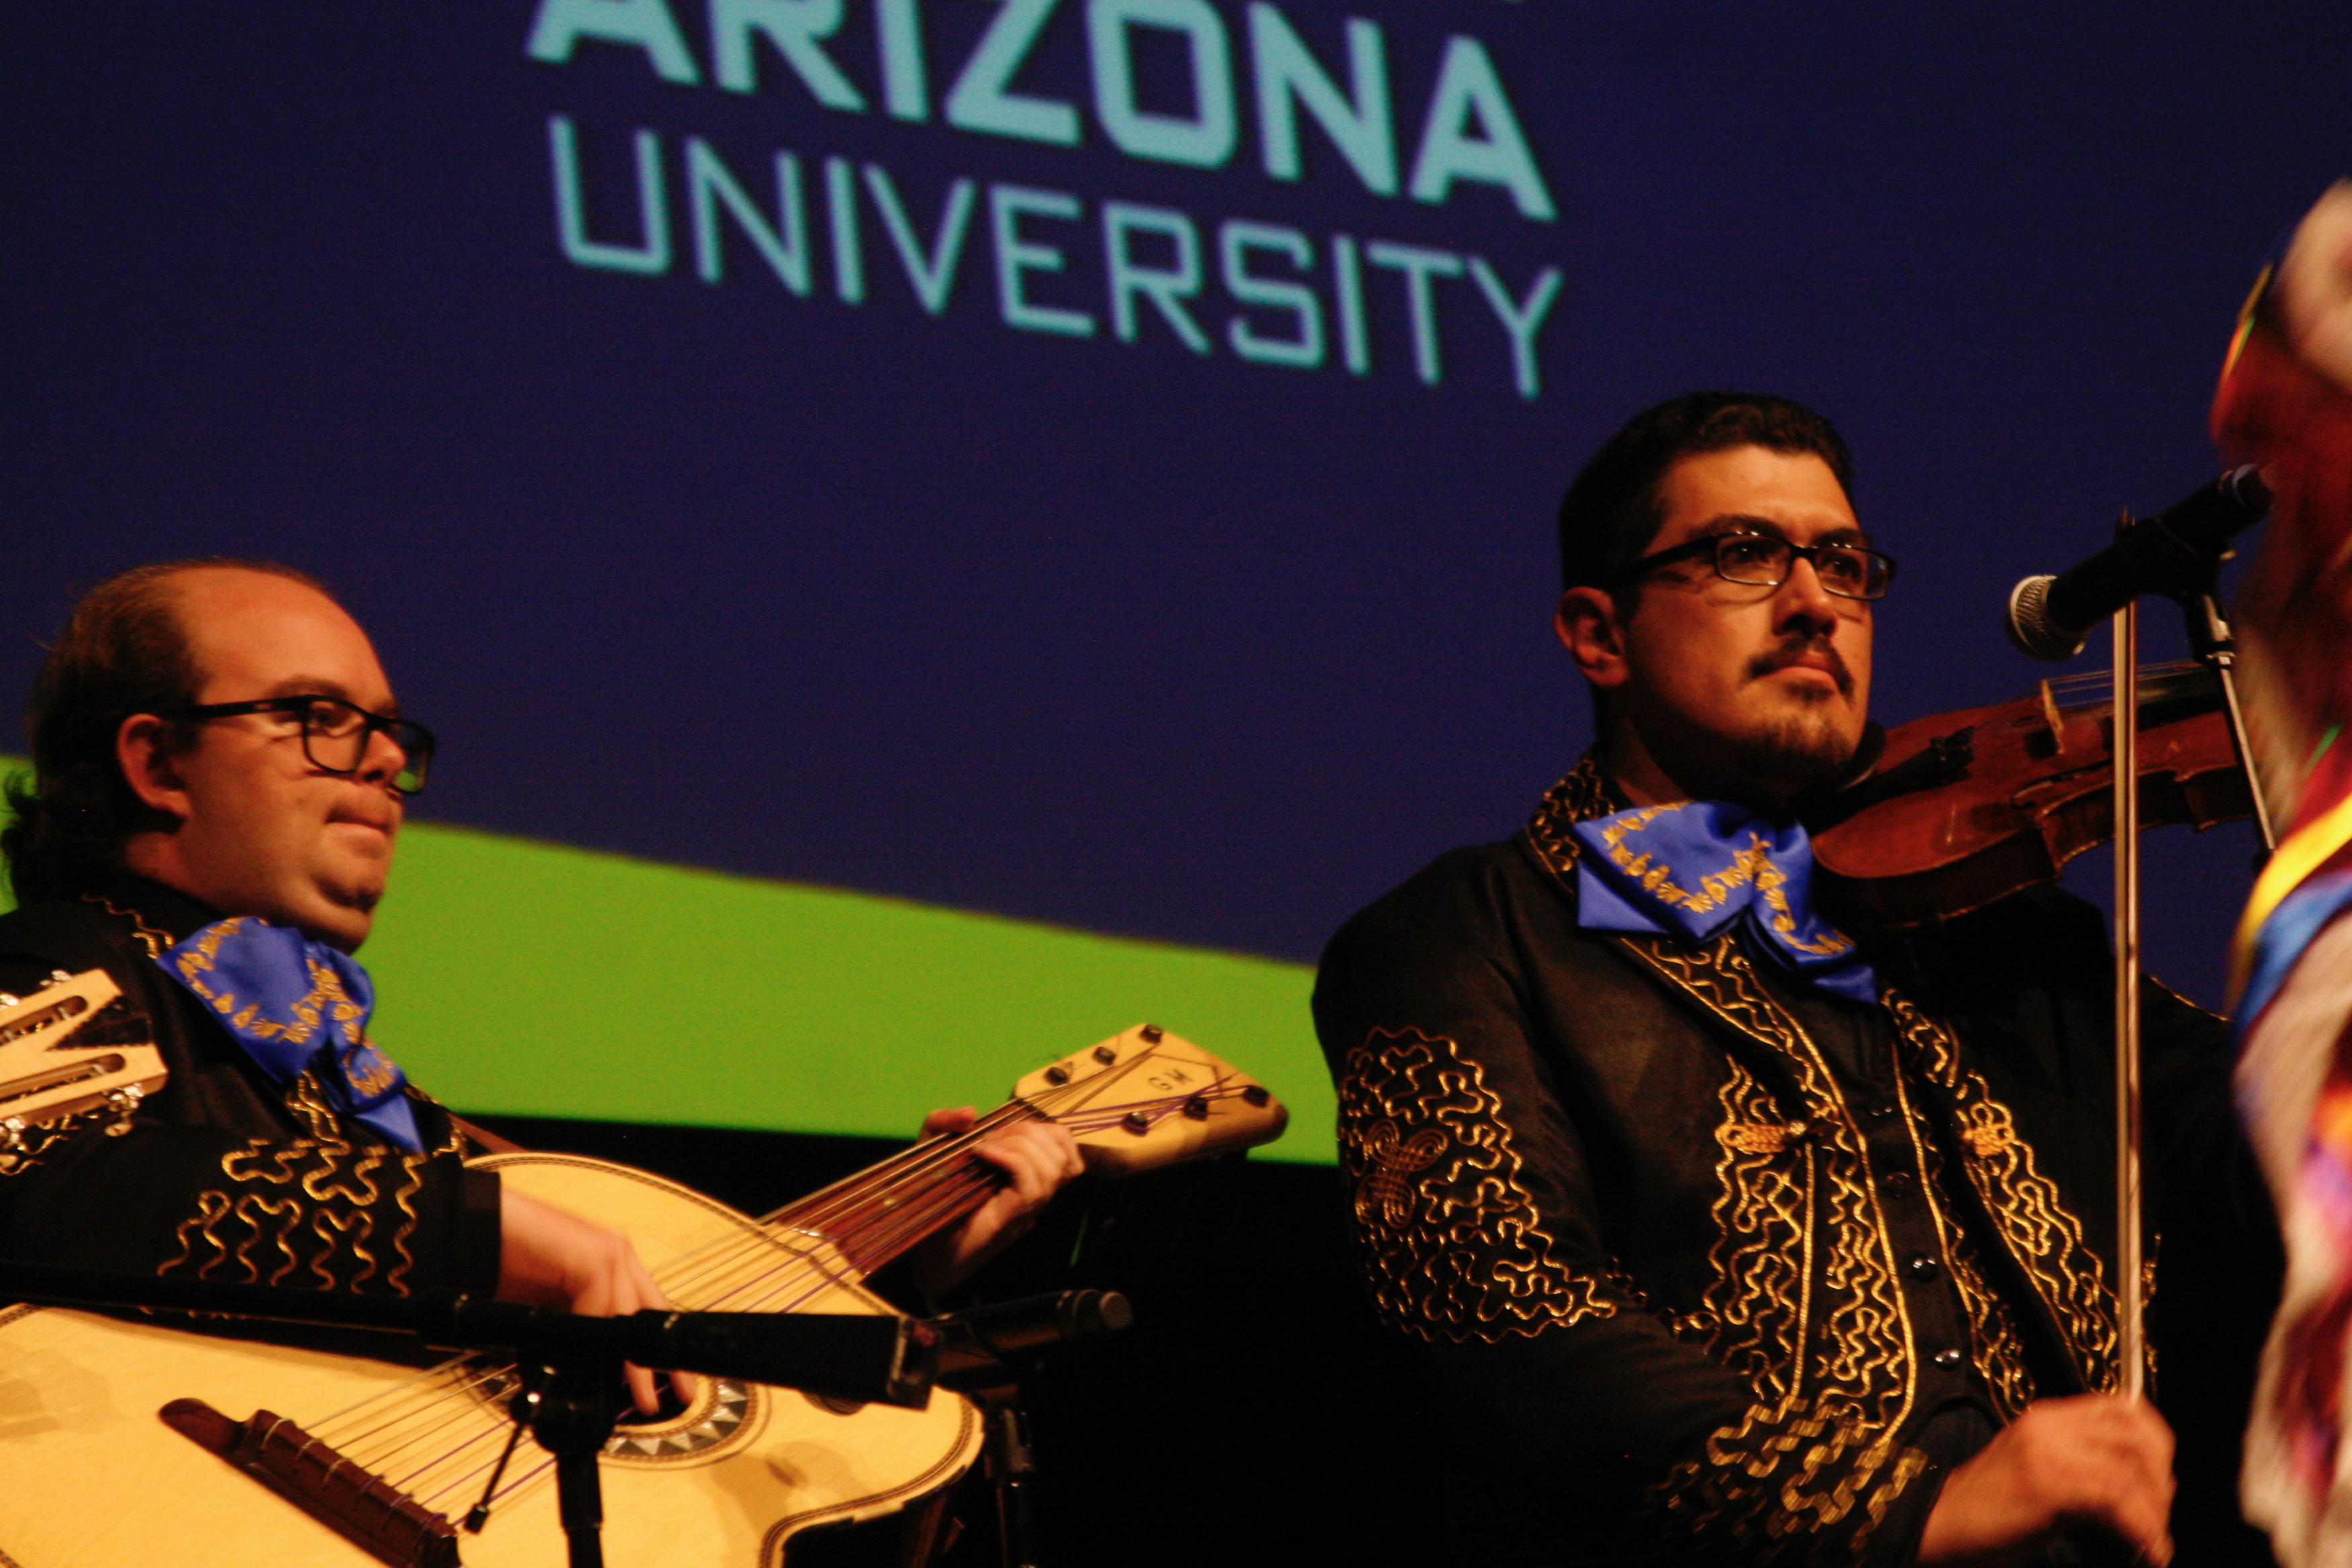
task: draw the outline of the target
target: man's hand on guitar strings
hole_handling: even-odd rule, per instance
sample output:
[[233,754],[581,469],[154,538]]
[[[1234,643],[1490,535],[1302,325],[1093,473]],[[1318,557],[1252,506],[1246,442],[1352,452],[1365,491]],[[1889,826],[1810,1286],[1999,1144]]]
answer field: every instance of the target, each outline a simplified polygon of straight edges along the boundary
[[[534,1305],[561,1307],[582,1315],[615,1316],[647,1309],[666,1310],[672,1306],[625,1234],[505,1187],[501,1190],[501,1251],[499,1297]],[[631,1364],[625,1373],[635,1405],[640,1413],[651,1416],[660,1410],[654,1373]],[[679,1399],[690,1402],[698,1386],[689,1373],[667,1373]]]
[[[1071,1134],[1057,1123],[1042,1120],[1020,1120],[1001,1126],[972,1152],[1007,1175],[1007,1184],[961,1224],[929,1240],[908,1255],[918,1287],[934,1298],[954,1288],[1032,1226],[1038,1213],[1070,1179],[1083,1173],[1084,1164]],[[978,1120],[973,1107],[935,1110],[922,1122],[921,1136],[927,1139],[962,1133]]]

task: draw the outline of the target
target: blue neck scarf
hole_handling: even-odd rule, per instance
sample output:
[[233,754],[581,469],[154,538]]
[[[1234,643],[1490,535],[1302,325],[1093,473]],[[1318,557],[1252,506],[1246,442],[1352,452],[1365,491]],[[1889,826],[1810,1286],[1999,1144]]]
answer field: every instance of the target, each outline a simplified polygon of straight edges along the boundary
[[422,1149],[413,1110],[402,1090],[406,1078],[368,1038],[364,1030],[373,1007],[373,985],[365,971],[349,955],[293,931],[247,916],[210,924],[158,956],[158,963],[206,1005],[261,1069],[281,1086],[307,1069],[313,1073],[333,1110],[365,1124],[400,1148]]
[[1809,837],[1800,824],[1779,825],[1727,802],[1694,802],[1674,806],[1637,808],[1575,824],[1570,829],[1584,849],[1578,858],[1579,924],[1585,929],[1674,935],[1702,942],[1738,921],[1760,950],[1804,982],[1827,992],[1868,1005],[1878,1001],[1877,980],[1852,939],[1819,920],[1811,906],[1810,883],[1814,862]]

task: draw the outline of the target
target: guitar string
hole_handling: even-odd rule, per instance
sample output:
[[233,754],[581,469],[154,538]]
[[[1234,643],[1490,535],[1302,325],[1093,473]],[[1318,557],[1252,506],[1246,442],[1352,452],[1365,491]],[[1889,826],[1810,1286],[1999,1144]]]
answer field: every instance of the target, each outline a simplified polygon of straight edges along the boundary
[[[1053,1115],[1050,1110],[1016,1100],[977,1120],[972,1128],[919,1144],[892,1161],[785,1205],[764,1217],[764,1225],[786,1218],[837,1224],[862,1206],[968,1152],[997,1126],[1025,1115]],[[866,1254],[878,1261],[863,1268],[851,1258],[851,1267],[863,1274],[895,1254],[898,1242],[949,1224],[963,1203],[984,1197],[1005,1179],[994,1167],[972,1160],[887,1215],[888,1223],[877,1226],[869,1217],[856,1237],[866,1243]],[[468,1392],[511,1371],[494,1366],[444,1390],[422,1388],[436,1373],[406,1384],[425,1399],[425,1410],[408,1419],[427,1421],[380,1452],[386,1460],[423,1440],[424,1436],[463,1418],[465,1405],[437,1420],[426,1419],[435,1403]],[[1170,1095],[1093,1109],[1093,1115],[1058,1117],[1077,1132],[1107,1129],[1139,1109],[1152,1121],[1193,1095]],[[798,1263],[821,1276],[805,1286],[798,1300],[803,1304],[846,1282],[807,1254],[798,1254],[725,1292],[730,1297]],[[1094,1096],[1155,1057],[1147,1051],[1115,1073],[1099,1074],[1036,1096],[1057,1102]],[[689,1251],[678,1262],[708,1249],[733,1250],[737,1260],[774,1257],[772,1238],[730,1237]],[[404,1484],[453,1460],[467,1448],[506,1431],[503,1417],[402,1479]],[[1201,1098],[1225,1099],[1241,1090],[1227,1090],[1224,1074],[1219,1074]],[[532,1469],[499,1489],[502,1499],[530,1482],[541,1472]],[[665,1281],[665,1292],[680,1300],[693,1276],[677,1279],[677,1289]],[[356,1441],[401,1423],[396,1415],[354,1436]],[[488,1461],[466,1470],[458,1479],[479,1476]],[[755,1306],[771,1306],[778,1299],[772,1292]],[[449,1482],[433,1487],[436,1498],[449,1489]],[[495,1407],[474,1404],[473,1408],[487,1415]],[[354,1410],[375,1402],[371,1398],[348,1408]],[[381,1472],[383,1460],[368,1467]]]
[[[901,1244],[938,1227],[958,1206],[975,1195],[984,1199],[1000,1179],[985,1167],[973,1167],[970,1173],[974,1185],[908,1201],[889,1215],[889,1224],[877,1224],[868,1216],[856,1227],[831,1238],[854,1267],[867,1274],[901,1250]],[[1194,1095],[1171,1095],[1147,1101],[1119,1102],[1099,1108],[1083,1121],[1066,1114],[1057,1119],[1076,1132],[1107,1130],[1139,1110],[1155,1121]],[[774,1268],[708,1299],[704,1310],[717,1310],[767,1276],[791,1266],[780,1260]],[[1241,1090],[1225,1090],[1222,1080],[1201,1093],[1202,1098],[1229,1098]],[[740,1310],[778,1310],[775,1299],[772,1297]],[[806,1297],[780,1310],[799,1310]]]
[[[864,1172],[857,1173],[759,1217],[761,1226],[783,1225],[824,1234],[861,1205],[951,1165],[960,1166],[1000,1125],[1033,1116],[1059,1121],[1052,1107],[1077,1096],[1071,1091],[1093,1088],[1121,1074],[1106,1073],[1042,1091],[1035,1100],[1051,1102],[1045,1106],[1016,1098],[977,1120],[973,1127],[960,1134],[941,1135]],[[699,1272],[673,1275],[683,1284],[691,1284]],[[735,1240],[731,1237],[716,1238],[709,1246],[721,1248]],[[1148,1050],[1127,1066],[1150,1059],[1156,1054]],[[673,1265],[694,1258],[699,1247],[673,1260]],[[716,1261],[722,1268],[733,1260],[723,1257]]]

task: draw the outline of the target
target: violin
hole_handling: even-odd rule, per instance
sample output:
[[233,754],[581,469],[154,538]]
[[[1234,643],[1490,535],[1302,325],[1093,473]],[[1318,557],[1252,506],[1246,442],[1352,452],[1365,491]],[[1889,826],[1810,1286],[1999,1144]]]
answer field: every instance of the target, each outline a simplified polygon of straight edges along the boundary
[[[1875,768],[1806,816],[1818,868],[1832,879],[1837,897],[1890,929],[1914,928],[1964,915],[2030,886],[2056,880],[2068,861],[2114,838],[2112,678],[2105,671],[2042,681],[2033,692],[2008,702],[1924,718],[1885,734]],[[2143,668],[2140,678],[2137,769],[2141,826],[2184,823],[2199,830],[2253,815],[2252,793],[2235,750],[2220,682],[2203,665],[2184,662]]]

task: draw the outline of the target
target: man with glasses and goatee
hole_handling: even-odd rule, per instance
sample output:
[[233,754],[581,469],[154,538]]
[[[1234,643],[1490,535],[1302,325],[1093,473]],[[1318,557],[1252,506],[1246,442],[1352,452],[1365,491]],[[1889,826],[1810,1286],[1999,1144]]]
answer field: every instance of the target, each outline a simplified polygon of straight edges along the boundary
[[[0,920],[0,992],[30,994],[56,971],[109,970],[124,994],[79,1037],[158,1045],[170,1078],[126,1122],[110,1110],[41,1127],[0,1127],[0,1256],[141,1272],[264,1280],[285,1287],[406,1293],[458,1286],[602,1314],[667,1305],[625,1236],[511,1191],[463,1163],[478,1135],[415,1088],[365,1035],[373,989],[355,958],[384,892],[406,798],[425,787],[435,749],[431,731],[404,717],[364,632],[315,580],[271,563],[199,560],[139,568],[102,583],[81,599],[43,666],[26,711],[36,773],[10,792],[16,819],[0,838],[19,909]],[[969,1270],[1077,1168],[1066,1133],[1035,1121],[982,1150],[1010,1178],[995,1203],[934,1245],[927,1285]],[[651,1382],[635,1374],[639,1402],[651,1405]],[[926,1131],[961,1122],[943,1111]]]
[[1815,879],[1805,820],[1870,764],[1873,610],[1896,575],[1856,521],[1845,445],[1820,416],[1776,397],[1699,393],[1635,417],[1585,468],[1561,505],[1558,635],[1594,695],[1597,742],[1512,841],[1452,852],[1348,923],[1324,954],[1314,1009],[1339,1091],[1340,1145],[1364,1266],[1380,1314],[1418,1362],[1438,1419],[1428,1428],[1464,1563],[1971,1565],[2143,1559],[2261,1563],[2267,1553],[2233,1515],[2233,1448],[2277,1267],[2274,1232],[2229,1118],[2227,1027],[2158,986],[2144,994],[2152,1226],[2165,1236],[2153,1318],[2163,1410],[2116,1396],[2110,964],[2098,913],[2054,889],[2033,889],[1937,930],[1895,939],[1868,928]]

